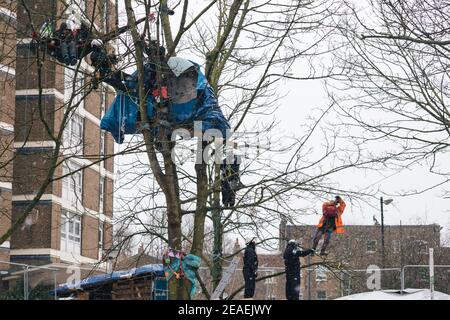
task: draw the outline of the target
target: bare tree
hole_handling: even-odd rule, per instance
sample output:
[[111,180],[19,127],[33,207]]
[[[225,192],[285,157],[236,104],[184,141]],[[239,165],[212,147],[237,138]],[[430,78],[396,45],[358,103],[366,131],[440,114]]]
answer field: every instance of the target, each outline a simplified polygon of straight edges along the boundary
[[336,24],[340,26],[341,35],[338,39],[341,49],[337,51],[333,62],[343,70],[342,75],[333,81],[329,81],[331,99],[336,102],[336,110],[342,117],[342,124],[358,143],[363,144],[375,154],[384,154],[386,157],[385,166],[391,165],[395,169],[410,168],[416,165],[428,166],[431,173],[439,177],[439,182],[405,193],[411,194],[428,190],[434,187],[445,187],[449,180],[448,169],[444,164],[448,153],[449,123],[449,111],[448,107],[449,89],[448,62],[449,41],[447,31],[449,26],[447,3],[440,1],[400,1],[376,0],[359,5],[345,0],[348,15],[336,20]]

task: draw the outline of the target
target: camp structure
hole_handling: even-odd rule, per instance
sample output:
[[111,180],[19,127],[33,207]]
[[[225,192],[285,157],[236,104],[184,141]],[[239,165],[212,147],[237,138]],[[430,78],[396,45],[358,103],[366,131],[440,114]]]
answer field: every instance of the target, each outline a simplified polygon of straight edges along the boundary
[[[68,283],[60,285],[56,290],[56,296],[58,300],[167,300],[167,285],[162,264],[150,264],[128,270],[117,271],[107,274],[94,275],[77,282],[69,284]],[[51,291],[50,294],[55,296],[55,291]]]

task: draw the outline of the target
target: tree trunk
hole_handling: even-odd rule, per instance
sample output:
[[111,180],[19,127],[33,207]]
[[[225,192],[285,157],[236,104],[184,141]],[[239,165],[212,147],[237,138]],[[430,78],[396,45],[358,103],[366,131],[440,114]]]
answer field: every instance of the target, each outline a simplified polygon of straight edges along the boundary
[[191,253],[198,256],[202,256],[204,241],[204,232],[205,222],[207,211],[208,185],[207,167],[207,163],[203,159],[203,153],[206,147],[206,143],[199,141],[198,145],[201,152],[202,158],[196,160],[195,168],[197,179],[197,195],[196,210],[194,220],[194,229],[193,240],[192,244]]
[[222,210],[220,207],[220,187],[221,183],[220,174],[220,165],[216,164],[214,168],[215,173],[214,180],[214,184],[213,203],[212,207],[214,208],[212,212],[213,229],[214,235],[213,256],[212,267],[211,271],[213,291],[219,284],[222,277],[222,264],[223,238],[223,225],[221,220],[222,216]]

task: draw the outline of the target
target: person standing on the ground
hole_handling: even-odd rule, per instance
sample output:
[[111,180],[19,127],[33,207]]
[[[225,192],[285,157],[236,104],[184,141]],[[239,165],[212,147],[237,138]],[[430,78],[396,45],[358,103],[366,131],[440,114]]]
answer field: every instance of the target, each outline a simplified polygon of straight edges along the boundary
[[256,245],[253,237],[245,244],[247,245],[244,253],[243,264],[244,264],[243,269],[243,274],[245,282],[244,298],[253,298],[255,291],[256,280],[258,268],[258,258],[256,252]]
[[285,273],[286,277],[286,284],[285,288],[286,292],[286,300],[299,300],[300,292],[300,257],[303,257],[313,253],[314,251],[313,249],[301,250],[298,245],[297,241],[293,239],[290,239],[284,252]]

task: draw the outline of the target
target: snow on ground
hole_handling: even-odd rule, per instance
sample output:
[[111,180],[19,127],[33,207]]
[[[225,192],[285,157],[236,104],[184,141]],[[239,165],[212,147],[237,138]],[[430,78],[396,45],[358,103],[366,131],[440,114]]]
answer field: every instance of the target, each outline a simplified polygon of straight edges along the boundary
[[[401,295],[400,290],[389,290],[375,291],[369,292],[350,295],[335,299],[336,300],[430,300],[430,289],[405,289]],[[440,292],[434,290],[434,300],[450,300],[450,295]]]

